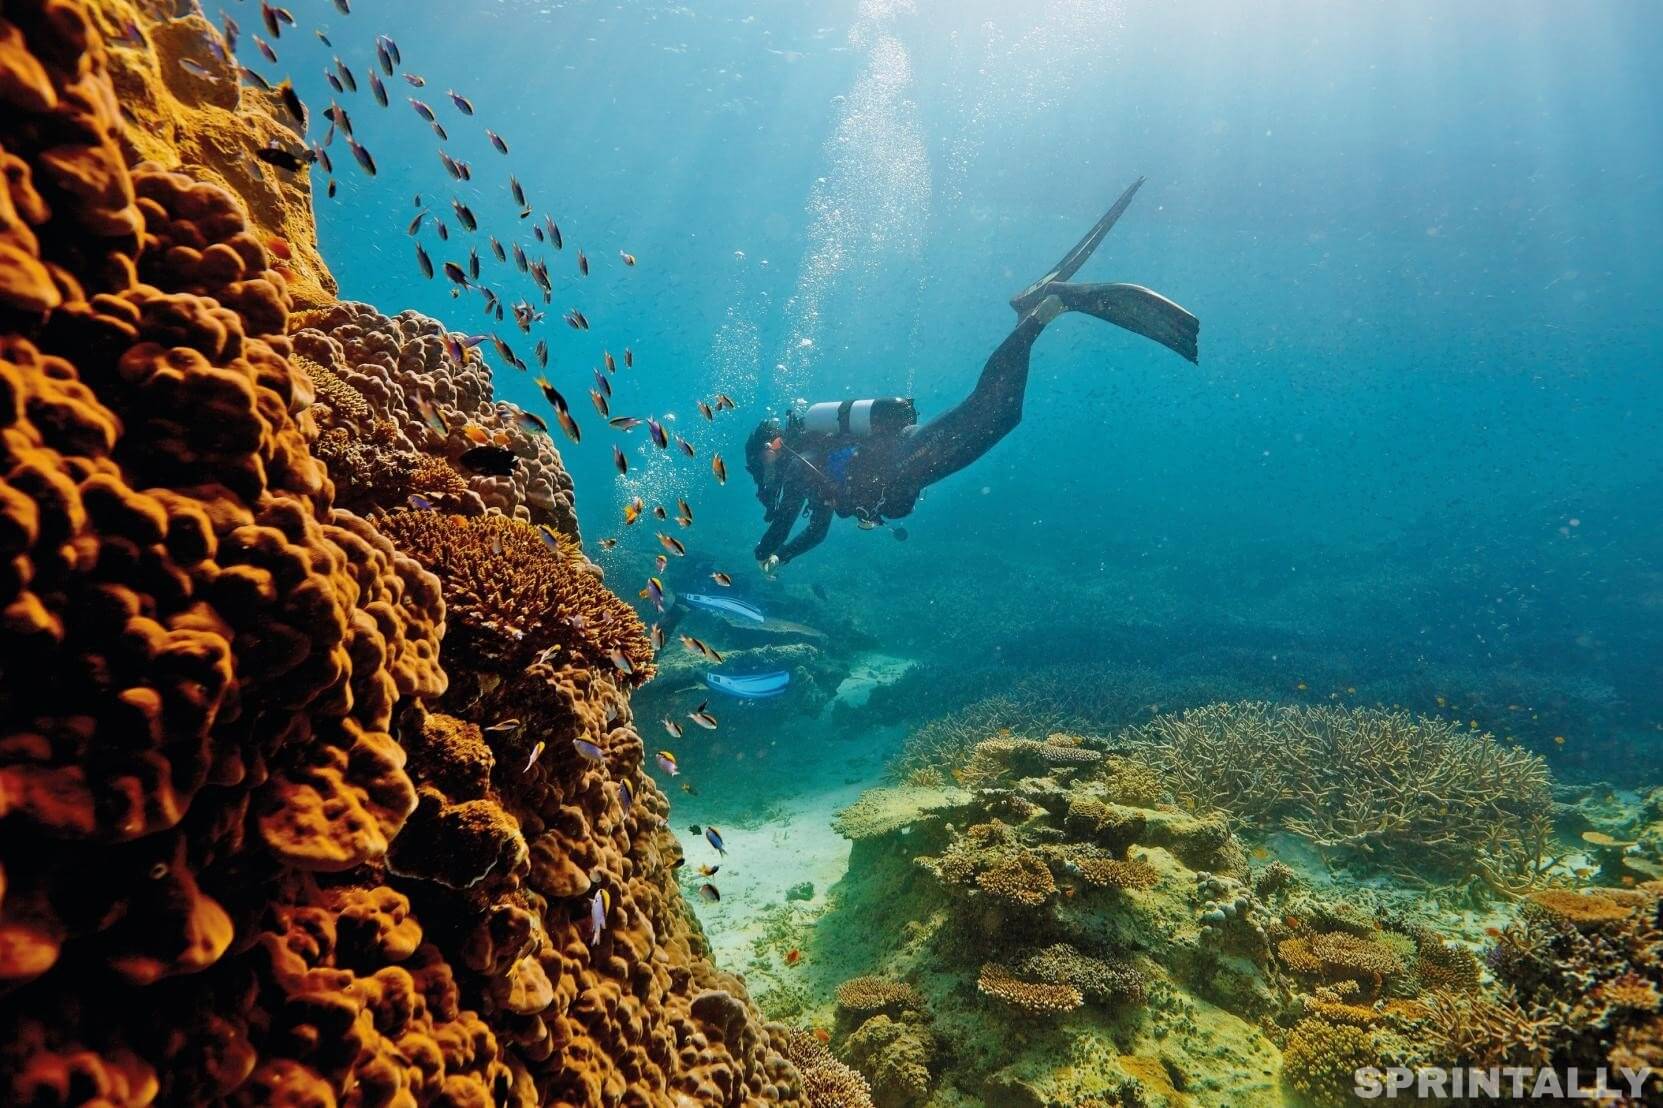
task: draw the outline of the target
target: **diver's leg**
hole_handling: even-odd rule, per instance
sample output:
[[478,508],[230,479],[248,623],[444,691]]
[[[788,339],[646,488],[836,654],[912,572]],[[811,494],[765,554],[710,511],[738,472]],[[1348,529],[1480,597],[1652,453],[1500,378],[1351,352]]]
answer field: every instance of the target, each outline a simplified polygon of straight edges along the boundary
[[1065,309],[1059,298],[1050,295],[1025,316],[988,359],[971,394],[954,407],[911,432],[891,483],[897,489],[918,490],[955,472],[979,458],[1019,423],[1028,379],[1032,345],[1047,324]]
[[1011,299],[1010,303],[1019,314],[1026,313],[1048,294],[1045,286],[1054,282],[1066,282],[1081,268],[1127,208],[1144,181],[1141,176],[1125,190],[1116,202],[1052,270]]
[[1111,284],[1053,284],[1046,287],[1046,291],[1057,296],[1067,310],[1083,312],[1159,342],[1192,362],[1198,362],[1198,319],[1182,307],[1153,291],[1137,285],[1115,283]]

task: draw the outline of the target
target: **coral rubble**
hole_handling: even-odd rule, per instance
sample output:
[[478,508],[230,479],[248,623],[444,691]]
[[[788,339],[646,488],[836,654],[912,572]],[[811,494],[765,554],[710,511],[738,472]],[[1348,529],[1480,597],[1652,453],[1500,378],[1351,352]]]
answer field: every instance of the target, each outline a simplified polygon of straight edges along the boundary
[[[232,75],[200,86],[180,57],[209,66],[200,14],[173,18],[117,1],[25,0],[0,16],[0,535],[7,559],[0,594],[0,1098],[8,1103],[807,1104],[816,1087],[865,1091],[853,1078],[763,1026],[738,981],[716,972],[672,879],[679,852],[664,825],[667,802],[644,775],[627,693],[652,670],[641,625],[576,552],[568,483],[553,448],[513,440],[527,466],[505,486],[458,481],[453,515],[403,511],[397,483],[374,484],[320,444],[319,428],[383,420],[408,435],[403,397],[439,344],[435,325],[342,305],[290,316],[327,298],[322,262],[301,258],[303,186],[252,178],[243,156],[215,146],[233,132],[288,141]],[[439,400],[471,418],[491,403],[478,380]],[[426,480],[444,481],[452,443],[419,440]],[[175,147],[142,132],[163,117]]]

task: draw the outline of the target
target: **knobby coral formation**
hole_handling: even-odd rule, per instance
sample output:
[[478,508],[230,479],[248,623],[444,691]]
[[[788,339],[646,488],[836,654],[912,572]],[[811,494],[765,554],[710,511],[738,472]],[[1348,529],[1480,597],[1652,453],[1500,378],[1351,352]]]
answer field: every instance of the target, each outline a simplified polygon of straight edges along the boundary
[[88,9],[105,42],[104,60],[118,103],[116,140],[129,161],[153,163],[188,173],[195,180],[223,187],[257,239],[274,255],[268,260],[297,305],[318,305],[334,295],[336,283],[318,253],[307,173],[285,170],[257,158],[256,151],[273,146],[294,154],[304,150],[304,139],[281,104],[279,93],[246,86],[219,30],[195,6],[131,0],[102,0]]
[[[572,484],[547,430],[536,426],[517,405],[494,400],[492,371],[477,350],[467,350],[435,320],[408,310],[391,319],[362,303],[340,302],[296,317],[294,343],[327,406],[316,413],[319,432],[315,449],[329,464],[338,503],[359,511],[405,506],[412,495],[423,497],[451,514],[479,515],[490,509],[536,524],[546,524],[575,539],[578,532]],[[498,445],[514,455],[513,472],[505,476],[469,471],[462,456],[479,445]]]
[[1362,855],[1381,865],[1421,871],[1434,867],[1453,879],[1479,879],[1494,891],[1513,896],[1534,881],[1542,868],[1552,804],[1547,769],[1539,756],[1506,747],[1491,735],[1462,732],[1446,721],[1393,711],[1239,703],[1217,704],[1159,717],[1129,733],[1186,804],[1201,810],[1222,810],[1246,825],[1287,828],[1319,845]]
[[[316,395],[347,419],[364,417],[344,384],[299,365],[289,336],[293,289],[237,199],[201,175],[127,164],[105,46],[81,0],[24,0],[0,16],[0,540],[0,875],[0,1098],[9,1103],[623,1103],[804,1103],[804,1085],[734,981],[715,972],[674,885],[665,800],[643,774],[626,689],[650,674],[650,650],[632,613],[602,587],[572,546],[506,516],[354,515],[333,503],[331,474],[309,450]],[[178,28],[145,18],[142,41],[171,42]]]

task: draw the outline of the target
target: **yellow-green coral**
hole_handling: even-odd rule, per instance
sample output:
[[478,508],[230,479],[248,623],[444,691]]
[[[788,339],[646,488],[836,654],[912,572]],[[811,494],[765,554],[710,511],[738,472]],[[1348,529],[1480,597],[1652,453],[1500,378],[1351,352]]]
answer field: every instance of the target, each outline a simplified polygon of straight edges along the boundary
[[1283,1049],[1283,1074],[1287,1084],[1319,1108],[1345,1105],[1351,1102],[1356,1070],[1378,1064],[1378,1054],[1372,1037],[1367,1030],[1353,1025],[1332,1023],[1322,1019],[1307,1017],[1294,1026]]
[[1338,848],[1421,873],[1433,867],[1457,877],[1476,876],[1508,894],[1536,878],[1552,805],[1547,767],[1540,757],[1500,743],[1492,735],[1459,729],[1448,721],[1379,709],[1291,706],[1243,702],[1216,704],[1152,720],[1128,733],[1185,804],[1201,810],[1219,809],[1248,825],[1286,828],[1324,847]]

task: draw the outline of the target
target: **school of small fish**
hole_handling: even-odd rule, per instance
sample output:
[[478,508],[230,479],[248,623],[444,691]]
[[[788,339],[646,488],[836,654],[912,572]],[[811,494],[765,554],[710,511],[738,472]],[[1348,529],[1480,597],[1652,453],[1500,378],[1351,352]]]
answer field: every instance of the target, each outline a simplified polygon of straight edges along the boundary
[[[491,325],[511,319],[519,334],[534,337],[533,357],[543,374],[535,381],[567,440],[580,444],[582,428],[550,375],[554,356],[551,336],[537,333],[547,314],[535,304],[553,305],[557,296],[576,298],[577,285],[559,286],[547,250],[564,251],[566,234],[551,212],[539,212],[519,174],[507,172],[503,184],[508,215],[528,236],[485,235],[488,254],[471,244],[464,255],[452,256],[452,227],[463,236],[477,235],[491,218],[480,206],[489,194],[473,186],[475,164],[440,145],[436,153],[451,185],[430,205],[418,193],[404,232],[413,241],[416,269],[425,280],[443,276],[452,298],[477,297],[486,325],[479,334],[448,333],[445,353],[460,370],[490,350],[507,368],[524,374],[529,366]],[[328,28],[314,27],[311,34],[333,54],[321,71],[330,102],[321,111],[310,112],[291,75],[276,81],[237,59],[239,43],[252,42],[257,65],[280,66],[285,30],[297,27],[290,10],[259,0],[259,33],[246,34],[228,12],[219,28],[204,32],[209,50],[225,69],[187,58],[177,63],[192,79],[208,82],[236,79],[276,96],[295,136],[269,140],[251,151],[251,161],[282,174],[321,173],[326,198],[338,197],[335,163],[329,151],[338,135],[365,177],[376,177],[379,166],[369,147],[357,135],[347,107],[363,88],[378,108],[389,108],[391,98],[384,80],[400,75],[413,93],[427,88],[427,78],[404,67],[402,51],[391,35],[374,35],[372,62],[355,67],[345,43],[338,49]],[[699,453],[691,441],[665,428],[674,415],[614,415],[615,379],[636,364],[633,348],[626,346],[619,357],[604,349],[587,395],[611,431],[625,435],[645,423],[652,446],[693,460]],[[466,470],[488,476],[509,476],[518,463],[505,428],[449,426],[430,397],[415,400],[423,424],[442,441],[458,429],[472,445],[455,460]],[[407,95],[411,110],[442,145],[451,142],[450,128],[478,128],[480,106],[454,87],[429,101]],[[494,748],[517,751],[526,774],[533,771],[548,749],[547,739],[530,740],[520,719],[504,719],[481,729]],[[590,946],[599,944],[612,909],[610,892],[598,887],[589,905]],[[668,532],[656,531],[658,569],[687,554],[687,543]],[[506,411],[502,417],[526,433],[550,436],[549,422],[536,413]],[[600,256],[576,246],[567,282],[589,279]],[[593,322],[585,309],[569,303],[558,316],[577,336],[590,332]],[[608,753],[593,741],[579,738],[570,741],[578,758],[606,769]],[[706,422],[737,405],[720,392],[695,404]],[[639,594],[659,612],[667,605],[662,581],[650,576]],[[479,127],[495,155],[510,158],[510,140],[493,127]],[[442,511],[443,496],[411,493],[407,503],[418,511]],[[702,640],[683,634],[682,644],[715,664],[724,656]],[[676,497],[674,522],[683,529],[693,526],[694,510],[686,497]],[[703,702],[686,716],[704,729],[716,729],[717,719]],[[681,773],[673,752],[658,751],[654,763],[669,777]],[[617,786],[618,805],[627,817],[633,808],[634,790],[621,779]],[[609,446],[619,476],[628,475],[631,460],[616,441]],[[709,467],[718,486],[726,482],[726,466],[719,451],[710,453]],[[648,510],[637,496],[622,511],[626,528]],[[628,271],[641,265],[636,253],[617,247],[617,264]],[[609,659],[619,674],[632,674],[635,666],[616,648]],[[727,854],[720,832],[708,827],[703,836],[720,855]],[[708,880],[696,888],[702,900],[719,902],[720,892]],[[667,716],[662,723],[672,739],[684,736],[683,726]],[[663,649],[667,635],[655,623],[651,633],[655,649]],[[731,575],[717,570],[710,578],[724,588],[733,584]],[[332,0],[339,15],[352,16],[350,0]],[[613,535],[599,540],[601,550],[615,550],[620,540]],[[532,665],[547,665],[559,646],[551,646]],[[670,520],[667,506],[653,507],[654,519]],[[700,877],[713,878],[720,866],[700,866]],[[544,541],[558,550],[558,537],[545,528]],[[314,120],[328,123],[320,137],[312,137]]]

